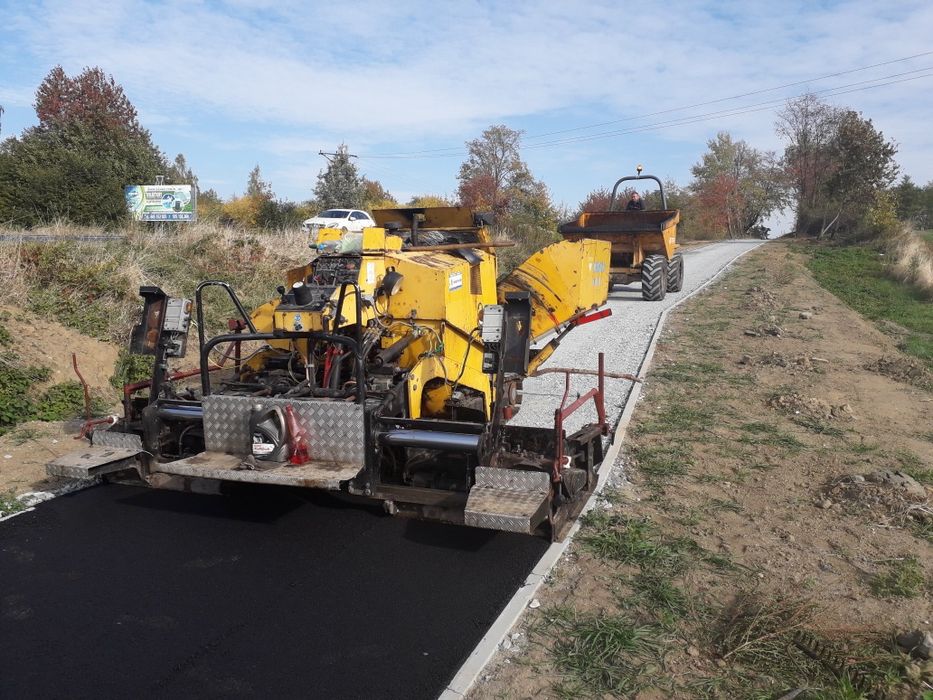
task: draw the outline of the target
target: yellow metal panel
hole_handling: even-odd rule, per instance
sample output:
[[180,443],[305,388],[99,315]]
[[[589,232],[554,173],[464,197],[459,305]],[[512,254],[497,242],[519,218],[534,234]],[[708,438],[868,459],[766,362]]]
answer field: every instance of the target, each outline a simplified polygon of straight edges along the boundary
[[531,293],[532,307],[532,339],[539,339],[559,326],[589,310],[605,304],[608,296],[610,249],[609,242],[589,239],[575,241],[562,241],[548,246],[533,255],[499,284],[498,294],[500,302],[504,301],[506,291],[527,291]]
[[371,227],[364,229],[362,236],[362,250],[366,251],[381,250],[385,249],[386,245],[386,237],[384,229]]

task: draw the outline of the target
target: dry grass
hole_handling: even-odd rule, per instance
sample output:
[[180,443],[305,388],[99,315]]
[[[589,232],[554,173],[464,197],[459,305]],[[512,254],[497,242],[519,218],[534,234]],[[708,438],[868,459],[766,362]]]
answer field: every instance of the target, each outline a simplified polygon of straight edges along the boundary
[[891,268],[892,272],[899,280],[912,284],[928,293],[933,294],[933,244],[926,240],[911,228],[905,227],[902,231],[889,238],[886,246],[892,259]]
[[[136,318],[138,303],[137,289],[143,285],[158,285],[170,294],[191,296],[197,283],[206,279],[220,279],[232,283],[247,308],[252,308],[273,297],[286,269],[309,260],[307,237],[298,230],[248,232],[207,222],[160,230],[143,226],[131,226],[117,232],[119,239],[104,241],[85,241],[80,237],[104,233],[98,230],[58,223],[27,233],[7,230],[2,233],[17,236],[0,242],[0,298],[59,321],[90,336],[122,342]],[[34,239],[36,233],[61,237],[54,241]]]

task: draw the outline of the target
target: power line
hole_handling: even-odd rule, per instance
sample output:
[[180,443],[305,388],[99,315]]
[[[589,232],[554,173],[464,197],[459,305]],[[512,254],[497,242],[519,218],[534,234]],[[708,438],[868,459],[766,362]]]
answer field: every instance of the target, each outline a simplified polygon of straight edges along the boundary
[[[933,50],[869,65],[822,75],[804,80],[796,81],[769,88],[761,89],[701,102],[599,123],[525,136],[523,141],[578,131],[592,129],[619,123],[627,122],[729,101],[797,86],[809,83],[864,71],[879,67],[907,61],[926,56],[933,55]],[[451,157],[463,155],[464,150],[461,146],[383,154],[363,155],[367,159],[382,159],[431,157],[423,154],[445,154],[434,157]],[[524,148],[531,148],[540,144],[524,145]],[[873,80],[882,80],[892,76],[884,76]],[[818,92],[822,92],[838,88],[828,88]]]
[[[523,150],[546,148],[614,137],[628,134],[699,123],[717,118],[735,116],[768,110],[791,99],[802,97],[806,92],[787,98],[781,98],[760,103],[697,115],[693,115],[646,125],[634,126],[629,128],[572,137],[522,146]],[[920,75],[912,75],[918,72],[933,70],[932,66],[901,73],[816,91],[809,94],[821,94],[825,97],[833,97],[933,76],[933,72]],[[408,155],[399,154],[392,156],[361,156],[364,160],[388,158],[416,160],[425,159],[462,157],[466,151],[461,148],[455,152],[431,155],[429,151],[417,156],[415,151]],[[905,78],[901,76],[910,75]]]
[[[785,103],[788,98],[780,98],[759,103],[664,121],[647,125],[635,126],[630,128],[573,137],[525,146],[522,149],[532,149],[594,140],[643,131],[702,122],[721,117],[733,116],[766,110]],[[829,97],[881,87],[910,80],[933,76],[933,72],[919,75],[914,74],[933,70],[933,65],[923,68],[890,75],[870,80],[857,82],[812,92],[812,94]],[[803,97],[802,93],[789,99]],[[909,78],[902,78],[908,75],[914,76]]]

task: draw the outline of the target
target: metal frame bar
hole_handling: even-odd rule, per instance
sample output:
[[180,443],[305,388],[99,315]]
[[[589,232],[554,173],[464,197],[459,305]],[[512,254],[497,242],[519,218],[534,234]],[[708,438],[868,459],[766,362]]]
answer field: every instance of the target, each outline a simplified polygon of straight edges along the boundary
[[565,390],[559,408],[555,410],[555,456],[552,468],[552,482],[557,483],[561,482],[561,471],[564,458],[564,450],[563,427],[564,420],[576,411],[591,399],[595,401],[599,425],[603,434],[608,433],[608,426],[606,419],[604,400],[605,396],[604,389],[605,372],[604,367],[604,353],[598,353],[598,386],[580,396],[569,405],[566,404],[570,391],[571,375],[576,373],[572,370],[563,370],[565,377]]
[[241,316],[252,334],[256,334],[257,331],[249,316],[232,287],[229,283],[218,280],[209,280],[201,283],[197,286],[195,294],[199,342],[199,350],[202,350],[205,342],[204,333],[204,323],[202,299],[202,292],[206,287],[215,286],[219,286],[226,290]]

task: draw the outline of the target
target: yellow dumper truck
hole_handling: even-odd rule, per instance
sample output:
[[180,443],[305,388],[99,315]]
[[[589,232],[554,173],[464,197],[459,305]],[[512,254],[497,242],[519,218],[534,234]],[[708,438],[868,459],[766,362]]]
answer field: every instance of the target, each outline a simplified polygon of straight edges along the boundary
[[[661,301],[668,291],[677,292],[682,289],[684,277],[684,263],[682,255],[677,252],[676,233],[680,215],[679,209],[668,209],[663,183],[655,175],[641,175],[642,166],[638,166],[638,175],[621,177],[613,187],[607,212],[584,212],[574,220],[561,225],[559,230],[565,239],[572,241],[591,239],[606,241],[611,244],[610,273],[610,291],[615,284],[627,284],[637,280],[641,281],[643,299],[650,301]],[[654,179],[660,190],[661,210],[625,210],[625,203],[617,196],[622,182]]]

